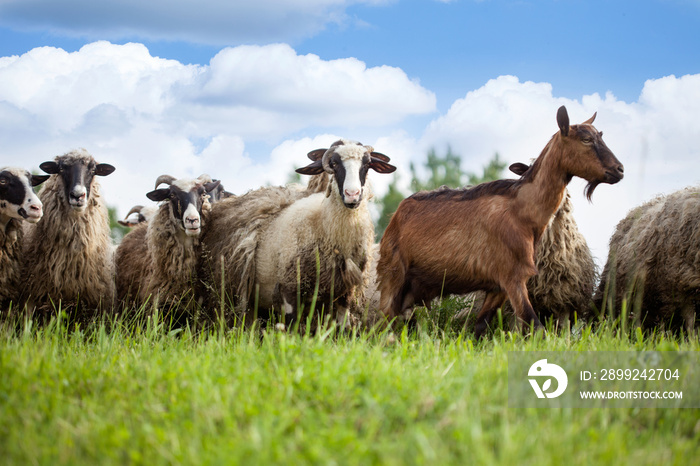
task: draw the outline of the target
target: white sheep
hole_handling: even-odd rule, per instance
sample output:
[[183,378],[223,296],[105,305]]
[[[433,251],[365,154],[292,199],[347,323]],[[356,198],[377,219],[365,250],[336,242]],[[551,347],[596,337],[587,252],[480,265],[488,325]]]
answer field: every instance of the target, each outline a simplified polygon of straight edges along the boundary
[[24,234],[22,226],[23,219],[32,224],[38,222],[43,216],[42,204],[32,189],[48,179],[49,175],[34,175],[22,169],[10,167],[0,168],[0,302],[3,310],[10,301],[16,301],[18,297],[18,286],[20,279],[23,240]]
[[629,315],[647,328],[658,327],[677,329],[683,327],[690,333],[696,328],[700,311],[700,185],[683,189],[665,196],[660,196],[634,209],[618,224],[610,242],[609,254],[594,301],[599,310],[614,314],[621,312],[623,300],[627,302]]
[[[363,292],[368,280],[368,258],[375,234],[367,203],[371,193],[365,185],[367,172],[370,168],[380,173],[392,173],[396,168],[388,163],[389,158],[374,151],[372,147],[348,140],[338,140],[328,149],[314,150],[307,155],[314,162],[296,172],[309,175],[329,174],[315,178],[326,190],[320,193],[316,184],[305,190],[292,187],[282,188],[264,188],[215,205],[212,212],[212,227],[204,239],[210,261],[209,270],[213,277],[212,284],[214,289],[223,281],[225,294],[238,298],[244,308],[251,310],[256,302],[260,310],[276,310],[288,318],[296,317],[297,295],[308,312],[318,279],[317,311],[323,308],[328,312],[332,309],[338,322],[345,320],[348,308]],[[221,277],[222,264],[225,273]]]

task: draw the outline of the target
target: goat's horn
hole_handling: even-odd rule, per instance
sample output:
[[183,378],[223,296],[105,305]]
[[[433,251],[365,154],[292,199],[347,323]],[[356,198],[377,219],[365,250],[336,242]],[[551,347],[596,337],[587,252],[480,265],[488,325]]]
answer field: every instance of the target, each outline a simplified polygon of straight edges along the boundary
[[164,183],[169,185],[173,184],[171,183],[176,180],[176,178],[170,175],[162,175],[157,178],[155,185],[156,190],[160,184]]
[[133,206],[130,211],[126,214],[125,219],[129,217],[131,214],[136,213],[141,213],[141,211],[143,208],[143,206],[141,205],[135,205],[137,206]]

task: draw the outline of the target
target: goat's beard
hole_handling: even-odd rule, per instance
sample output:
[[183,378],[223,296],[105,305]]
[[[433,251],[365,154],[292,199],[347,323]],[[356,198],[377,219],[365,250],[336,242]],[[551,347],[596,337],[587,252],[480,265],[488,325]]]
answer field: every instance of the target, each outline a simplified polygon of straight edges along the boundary
[[584,194],[590,203],[591,201],[592,203],[592,197],[593,193],[596,188],[601,182],[599,181],[591,181],[585,186],[584,190]]

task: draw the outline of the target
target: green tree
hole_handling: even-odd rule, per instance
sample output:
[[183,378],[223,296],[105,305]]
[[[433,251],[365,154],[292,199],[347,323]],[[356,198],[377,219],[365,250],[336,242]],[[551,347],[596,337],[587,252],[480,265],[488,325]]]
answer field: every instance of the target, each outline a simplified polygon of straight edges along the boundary
[[448,145],[447,152],[444,157],[439,157],[434,149],[429,150],[426,161],[424,165],[429,174],[427,180],[422,180],[419,178],[413,163],[411,163],[410,167],[412,178],[411,187],[414,192],[436,189],[442,186],[447,186],[451,188],[457,188],[463,186],[463,172],[461,168],[461,157],[453,152]]
[[398,186],[399,174],[395,174],[389,186],[387,192],[379,201],[381,208],[381,212],[375,230],[377,240],[380,238],[388,225],[391,217],[398,207],[399,203],[407,196],[399,190]]
[[504,161],[501,160],[499,154],[495,152],[495,155],[483,169],[483,172],[480,176],[473,173],[467,173],[468,185],[475,185],[490,181],[494,181],[502,178],[504,174],[503,173],[507,165]]
[[115,243],[119,243],[124,236],[130,231],[130,228],[122,226],[118,222],[117,212],[116,207],[112,206],[108,206],[108,210],[110,225],[110,234],[112,238]]

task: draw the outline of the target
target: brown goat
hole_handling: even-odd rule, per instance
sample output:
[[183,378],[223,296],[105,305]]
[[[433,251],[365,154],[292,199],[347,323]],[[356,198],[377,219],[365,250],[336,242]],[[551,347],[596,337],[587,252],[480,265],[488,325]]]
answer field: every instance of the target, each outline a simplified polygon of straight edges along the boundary
[[591,125],[596,115],[582,124],[570,126],[567,110],[562,105],[557,112],[558,132],[554,135],[531,167],[518,180],[498,180],[467,189],[443,189],[417,193],[402,201],[387,228],[381,241],[378,275],[382,311],[386,317],[409,316],[414,303],[427,303],[441,294],[463,294],[478,290],[486,291],[484,303],[477,317],[475,332],[477,337],[482,336],[498,308],[509,300],[519,321],[538,329],[543,328],[529,300],[526,284],[529,278],[537,273],[535,265],[535,247],[549,221],[563,199],[566,186],[574,175],[588,180],[585,193],[589,199],[599,183],[615,184],[623,178],[623,166],[602,140],[602,134]]

